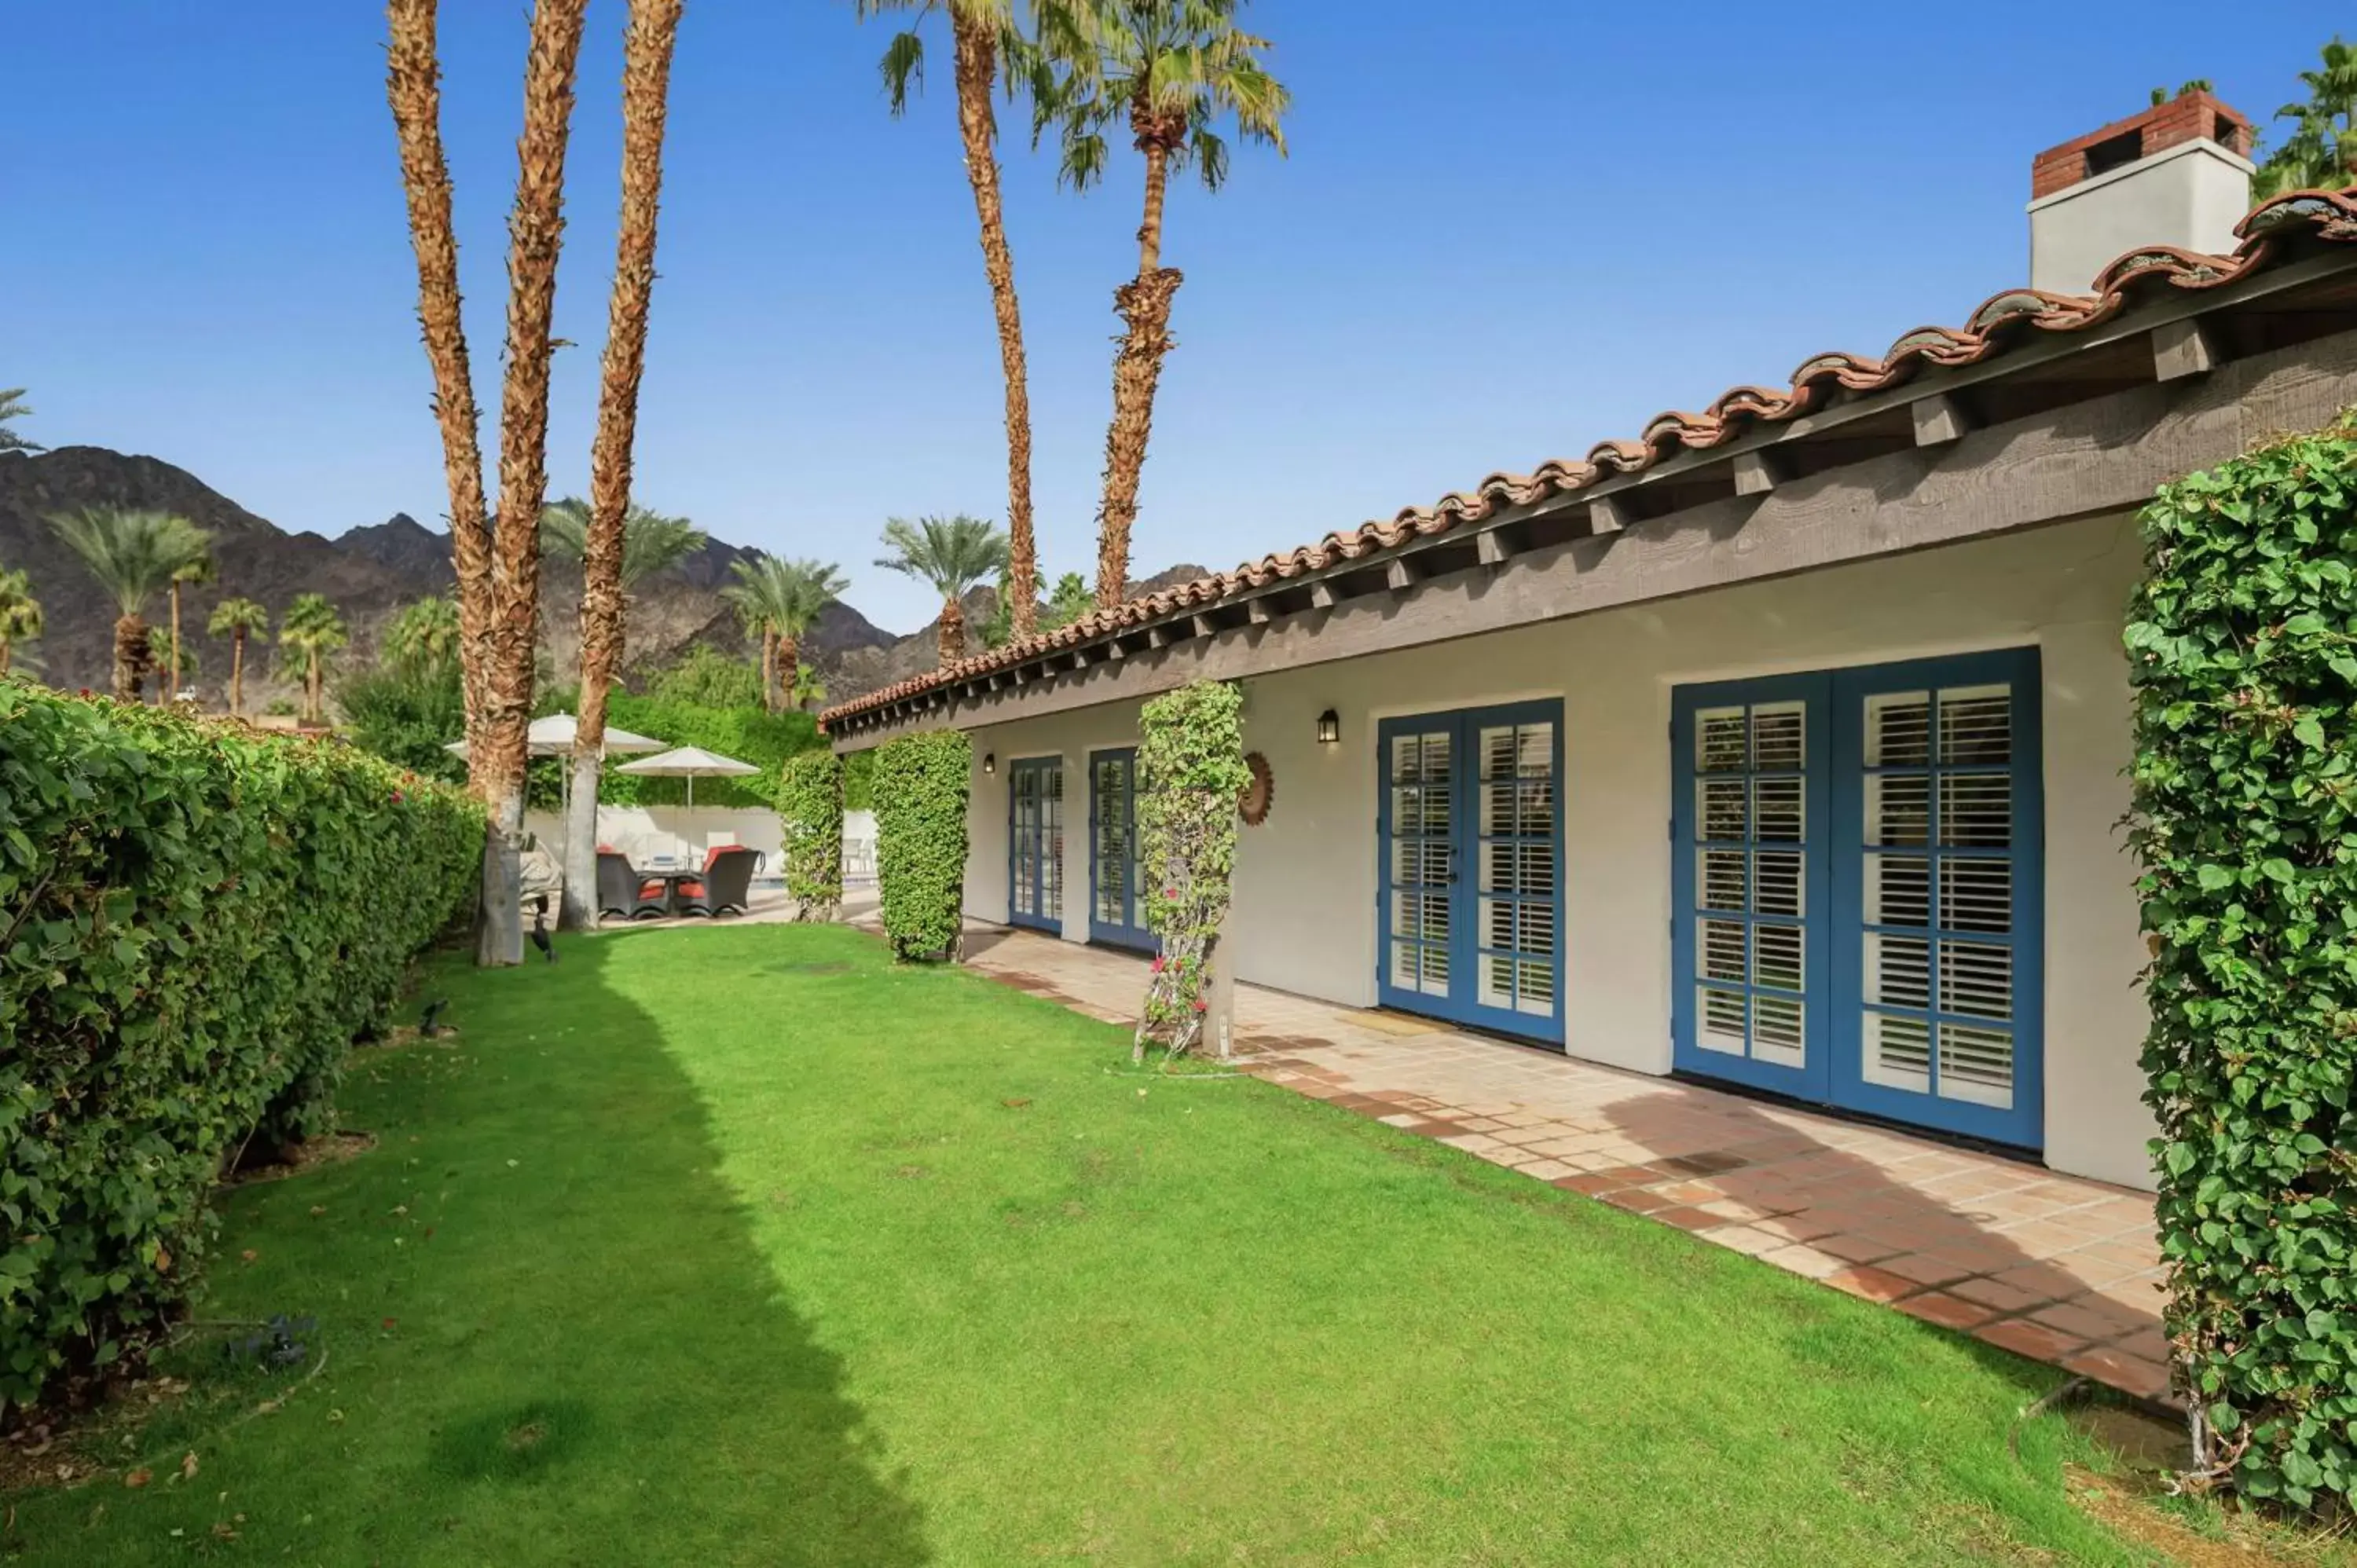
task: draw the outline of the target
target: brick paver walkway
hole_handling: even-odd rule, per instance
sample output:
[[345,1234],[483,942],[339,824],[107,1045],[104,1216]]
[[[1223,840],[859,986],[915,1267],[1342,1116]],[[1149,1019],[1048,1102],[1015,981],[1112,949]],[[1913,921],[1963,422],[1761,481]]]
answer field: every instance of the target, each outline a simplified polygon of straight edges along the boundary
[[[2168,1398],[2167,1348],[2159,1324],[2161,1273],[2149,1197],[2011,1160],[1674,1081],[1630,1074],[1390,1014],[1359,1011],[1245,985],[1237,994],[1238,1051],[1249,1069],[1271,1081],[1666,1223],[1777,1266],[2151,1400]],[[977,926],[968,934],[968,961],[1001,981],[1111,1022],[1131,1024],[1144,989],[1143,960],[1023,932]]]

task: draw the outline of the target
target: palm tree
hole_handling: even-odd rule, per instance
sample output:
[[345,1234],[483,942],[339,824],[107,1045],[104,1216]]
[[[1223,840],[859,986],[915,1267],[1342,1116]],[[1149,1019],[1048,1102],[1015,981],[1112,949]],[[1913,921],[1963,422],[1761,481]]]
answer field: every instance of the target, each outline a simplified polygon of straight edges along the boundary
[[939,627],[938,660],[944,666],[964,656],[965,644],[963,597],[974,587],[988,581],[1007,564],[1006,537],[990,522],[961,514],[947,518],[926,516],[913,521],[895,517],[887,521],[881,538],[890,553],[876,561],[877,565],[926,581],[942,595],[944,602]]
[[731,563],[731,582],[719,589],[719,596],[736,609],[745,633],[759,641],[761,698],[765,711],[773,711],[776,637],[776,618],[766,590],[766,584],[759,558]]
[[[1025,350],[1010,252],[1006,235],[992,92],[1001,59],[1022,59],[1029,51],[1015,23],[1011,0],[856,0],[862,19],[887,11],[947,11],[952,36],[959,125],[966,174],[972,188],[1001,350],[1008,462],[1008,549],[1014,636],[1028,636],[1035,629],[1033,602],[1038,584],[1030,482],[1031,432]],[[904,113],[911,82],[922,86],[923,38],[913,25],[892,38],[879,65],[894,117]],[[1023,74],[1010,70],[1010,85]],[[1035,11],[1046,1],[1033,0]]]
[[[667,516],[631,503],[623,515],[619,581],[625,590],[649,576],[673,565],[706,545],[709,536],[686,518]],[[577,497],[567,497],[544,507],[542,518],[543,548],[546,553],[586,564],[590,526],[590,504]]]
[[797,672],[789,693],[791,706],[797,711],[808,712],[823,704],[827,694],[826,686],[815,669],[810,666],[801,666]]
[[764,556],[732,564],[733,583],[722,592],[737,607],[749,630],[756,631],[761,638],[764,708],[774,713],[796,685],[801,641],[819,614],[849,586],[836,564],[804,559],[789,561]]
[[18,435],[8,427],[12,421],[32,416],[35,411],[22,401],[27,390],[21,387],[15,389],[0,389],[0,453],[14,451],[36,453],[47,450],[43,446]]
[[1099,526],[1098,605],[1110,608],[1124,597],[1140,481],[1161,362],[1170,347],[1168,320],[1182,274],[1159,261],[1168,175],[1194,166],[1207,188],[1216,191],[1226,178],[1229,151],[1213,125],[1231,117],[1242,137],[1284,149],[1281,124],[1290,96],[1260,62],[1267,43],[1235,25],[1241,0],[1079,0],[1073,6],[1041,12],[1040,56],[1034,81],[1035,139],[1050,123],[1061,126],[1060,180],[1081,190],[1101,179],[1108,160],[1105,128],[1124,121],[1146,163],[1137,277],[1115,290],[1115,311],[1126,327],[1116,359]]
[[414,671],[446,669],[458,658],[460,639],[456,602],[447,596],[416,601],[402,607],[392,618],[380,640],[380,660]]
[[2357,48],[2337,38],[2322,48],[2320,69],[2300,72],[2300,81],[2310,95],[2307,102],[2284,104],[2276,118],[2294,122],[2294,131],[2261,165],[2255,194],[2266,198],[2301,188],[2338,189],[2357,183]]
[[328,657],[349,643],[349,635],[341,618],[322,594],[307,593],[296,596],[282,618],[278,638],[280,647],[302,659],[305,693],[303,720],[313,725],[324,723],[324,674]]
[[669,79],[683,0],[631,0],[625,39],[621,201],[597,427],[592,445],[590,502],[579,510],[584,586],[580,613],[581,669],[559,924],[569,929],[593,929],[597,922],[596,812],[601,778],[608,691],[619,669],[625,640],[624,592],[640,574],[673,563],[705,541],[686,520],[665,518],[630,506],[636,423],[655,268],[657,224]]
[[164,511],[101,507],[49,518],[61,541],[81,559],[119,610],[114,628],[113,690],[119,701],[138,701],[147,660],[147,627],[143,616],[149,600],[170,586],[176,575],[208,552],[209,537],[184,518]]
[[181,682],[193,681],[200,672],[201,665],[193,642],[176,650],[170,640],[168,628],[149,628],[147,634],[146,667],[164,671],[169,685],[159,685],[159,698],[166,690],[171,693],[170,702],[178,703]]
[[33,596],[28,574],[22,570],[0,571],[0,678],[9,674],[16,644],[38,639],[44,630],[43,610],[38,599]]
[[546,488],[546,443],[554,297],[563,229],[564,166],[587,0],[535,0],[532,7],[515,197],[510,220],[509,282],[497,527],[486,507],[475,400],[462,317],[450,177],[441,128],[436,0],[389,0],[388,98],[395,124],[419,286],[419,315],[435,390],[449,490],[471,787],[488,808],[478,962],[504,965],[522,961],[522,930],[517,883],[538,614],[538,524]]
[[166,693],[168,700],[177,700],[179,694],[182,661],[181,626],[181,597],[183,585],[212,581],[216,572],[215,564],[209,551],[185,564],[172,575],[169,588],[169,669]]
[[208,624],[208,633],[214,637],[229,636],[232,644],[229,709],[231,715],[242,714],[242,673],[248,639],[267,635],[269,618],[265,607],[252,599],[239,596],[226,599],[214,607]]

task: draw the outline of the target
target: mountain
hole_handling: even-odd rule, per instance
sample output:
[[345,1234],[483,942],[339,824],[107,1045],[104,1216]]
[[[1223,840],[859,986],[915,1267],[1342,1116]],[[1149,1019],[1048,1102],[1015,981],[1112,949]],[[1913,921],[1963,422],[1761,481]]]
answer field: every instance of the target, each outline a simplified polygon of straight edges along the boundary
[[[70,446],[42,454],[0,453],[0,566],[27,570],[45,610],[48,632],[33,650],[43,678],[57,687],[105,689],[110,681],[113,607],[45,520],[50,514],[104,505],[167,510],[186,517],[212,535],[217,575],[183,592],[183,639],[197,653],[196,684],[208,697],[218,693],[227,673],[228,649],[203,633],[211,607],[226,596],[251,596],[279,617],[297,594],[320,592],[339,607],[353,635],[348,662],[368,661],[384,625],[399,606],[447,593],[455,582],[448,537],[402,513],[329,540],[315,532],[286,533],[168,462],[89,446]],[[661,668],[698,642],[737,656],[753,652],[730,607],[717,596],[732,564],[758,553],[716,541],[677,565],[634,586],[626,630],[631,673]],[[850,656],[902,641],[840,603],[828,606],[804,642],[805,655],[835,691],[849,696],[869,689],[844,663]],[[572,669],[577,660],[578,566],[552,561],[543,566],[543,643],[555,670]],[[249,673],[248,703],[255,708],[296,693],[295,681],[274,682],[264,656]],[[167,608],[160,599],[147,613],[161,625]]]
[[[213,536],[215,580],[183,590],[183,640],[197,655],[192,682],[207,699],[218,699],[228,673],[228,646],[205,635],[206,618],[223,597],[258,599],[276,620],[299,593],[321,592],[339,608],[353,636],[347,664],[372,660],[378,637],[397,607],[448,593],[455,584],[450,538],[402,512],[328,539],[314,532],[287,533],[166,461],[92,446],[70,446],[41,454],[0,453],[0,567],[27,569],[46,611],[47,633],[33,650],[42,678],[57,687],[106,689],[110,682],[113,607],[44,520],[50,514],[104,505],[166,510],[188,518]],[[634,585],[630,601],[625,679],[632,684],[700,644],[739,658],[757,653],[720,592],[734,564],[759,553],[714,540],[678,564]],[[802,644],[802,659],[819,671],[832,702],[845,701],[934,667],[937,622],[898,638],[839,600],[824,607]],[[545,561],[543,567],[541,641],[553,671],[577,669],[580,571],[571,562]],[[253,653],[247,683],[251,709],[298,695],[296,680],[277,681],[266,648]],[[1133,595],[1201,577],[1202,568],[1183,564],[1131,585]],[[996,613],[996,592],[985,586],[965,601],[970,634]],[[147,613],[160,626],[168,611],[161,599]]]

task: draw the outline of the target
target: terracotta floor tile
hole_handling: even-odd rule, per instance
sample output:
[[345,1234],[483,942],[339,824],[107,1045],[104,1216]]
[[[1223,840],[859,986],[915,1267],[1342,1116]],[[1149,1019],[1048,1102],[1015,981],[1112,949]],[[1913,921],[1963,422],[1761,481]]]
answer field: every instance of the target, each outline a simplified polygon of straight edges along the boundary
[[1975,1326],[1972,1331],[1975,1337],[2033,1359],[2056,1362],[2083,1348],[2084,1341],[2040,1324],[2018,1318],[2008,1318]]
[[1934,1291],[1907,1298],[1896,1304],[1900,1310],[1922,1320],[1953,1329],[1967,1329],[1988,1320],[1993,1314],[1986,1306],[1945,1292]]
[[1880,1269],[1924,1286],[1943,1285],[1965,1278],[1971,1271],[1949,1263],[1933,1256],[1921,1253],[1905,1253],[1887,1258],[1878,1265]]
[[1720,1246],[1756,1257],[1778,1251],[1789,1245],[1783,1239],[1757,1230],[1747,1225],[1722,1222],[1717,1226],[1697,1233],[1704,1239]]
[[1851,1267],[1847,1261],[1804,1244],[1792,1243],[1758,1255],[1763,1261],[1808,1278],[1823,1280]]
[[1848,1294],[1879,1303],[1891,1303],[1920,1290],[1921,1286],[1915,1282],[1871,1265],[1848,1267],[1829,1276],[1825,1282]]

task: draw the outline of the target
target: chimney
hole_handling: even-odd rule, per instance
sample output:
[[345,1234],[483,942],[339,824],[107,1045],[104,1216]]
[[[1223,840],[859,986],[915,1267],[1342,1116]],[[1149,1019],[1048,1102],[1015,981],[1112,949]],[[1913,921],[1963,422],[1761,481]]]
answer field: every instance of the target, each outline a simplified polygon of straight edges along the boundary
[[2230,252],[2235,243],[2233,230],[2249,209],[2254,134],[2250,120],[2203,91],[2192,91],[2041,153],[2033,160],[2030,218],[2032,288],[2061,294],[2085,294],[2101,269],[2126,252],[2160,243],[2212,254]]

